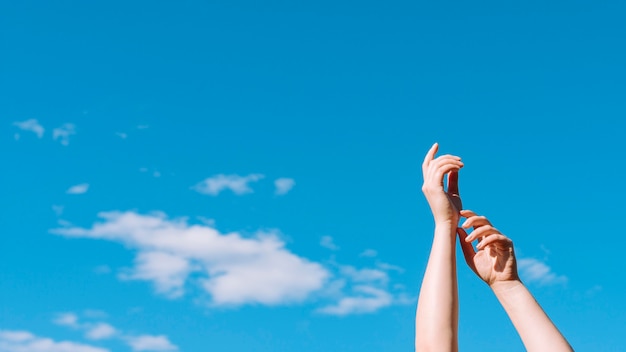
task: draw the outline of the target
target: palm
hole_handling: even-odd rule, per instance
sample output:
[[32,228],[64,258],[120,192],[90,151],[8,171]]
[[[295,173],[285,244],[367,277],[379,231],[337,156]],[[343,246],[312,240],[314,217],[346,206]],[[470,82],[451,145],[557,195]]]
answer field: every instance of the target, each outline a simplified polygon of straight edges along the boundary
[[516,279],[516,267],[515,258],[512,247],[489,246],[483,250],[479,251],[474,255],[472,268],[480,278],[490,285],[497,281],[506,281]]

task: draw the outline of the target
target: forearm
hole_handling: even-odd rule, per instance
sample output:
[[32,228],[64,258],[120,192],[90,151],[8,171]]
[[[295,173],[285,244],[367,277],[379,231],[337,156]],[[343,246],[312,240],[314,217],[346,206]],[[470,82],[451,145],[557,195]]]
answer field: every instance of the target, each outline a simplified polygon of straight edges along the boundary
[[528,290],[519,280],[514,281],[498,282],[493,284],[491,288],[507,313],[520,336],[528,352],[539,351],[574,351]]
[[416,316],[416,351],[458,351],[457,339],[458,321],[458,295],[456,275],[455,240],[456,226],[441,225],[436,227],[430,255],[420,291]]

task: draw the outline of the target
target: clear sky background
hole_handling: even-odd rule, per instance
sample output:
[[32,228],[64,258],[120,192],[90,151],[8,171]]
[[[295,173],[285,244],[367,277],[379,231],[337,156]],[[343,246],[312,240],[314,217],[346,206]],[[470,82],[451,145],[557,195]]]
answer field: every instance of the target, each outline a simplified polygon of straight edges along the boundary
[[[442,153],[460,154],[466,165],[459,175],[464,206],[486,216],[515,242],[523,280],[574,347],[581,351],[623,351],[626,310],[624,274],[624,162],[626,122],[626,7],[622,1],[429,2],[419,1],[261,1],[3,1],[0,5],[0,149],[2,158],[0,211],[0,351],[102,352],[107,351],[263,352],[268,351],[412,351],[415,305],[432,238],[433,221],[421,192],[421,159],[435,140]],[[460,347],[463,351],[520,351],[524,349],[509,320],[486,285],[479,281],[459,257]]]

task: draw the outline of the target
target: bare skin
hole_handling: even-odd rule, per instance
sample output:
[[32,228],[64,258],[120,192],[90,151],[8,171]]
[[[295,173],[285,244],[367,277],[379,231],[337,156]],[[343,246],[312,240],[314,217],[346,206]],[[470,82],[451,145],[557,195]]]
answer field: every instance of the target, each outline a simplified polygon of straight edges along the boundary
[[[424,181],[422,189],[431,209],[435,223],[434,238],[426,270],[420,291],[416,316],[416,336],[415,345],[416,351],[458,351],[458,293],[456,273],[455,246],[456,234],[460,237],[462,250],[468,266],[492,289],[512,321],[528,351],[573,351],[568,343],[519,279],[513,245],[512,241],[491,225],[488,219],[469,210],[463,210],[458,187],[458,172],[464,166],[460,158],[452,155],[435,156],[439,145],[435,143],[428,152],[422,165]],[[457,224],[462,216],[467,219],[459,229]],[[444,189],[444,179],[447,175],[448,181],[448,190]],[[466,230],[473,227],[472,232],[468,235]],[[472,242],[478,241],[475,249]]]
[[[422,190],[430,206],[435,223],[435,228],[433,242],[429,259],[419,295],[416,317],[416,338],[415,343],[416,351],[458,351],[458,293],[456,275],[455,246],[457,225],[460,218],[459,210],[462,208],[458,189],[458,171],[464,166],[459,157],[451,155],[445,155],[435,158],[439,145],[435,143],[426,155],[422,167],[424,179]],[[444,190],[444,178],[447,174],[448,180],[448,191]]]
[[[480,216],[469,210],[463,210],[459,213],[467,220],[457,229],[465,259],[469,267],[484,281],[489,285],[509,316],[520,336],[527,351],[551,351],[556,352],[573,350],[569,344],[521,281],[518,275],[513,243],[510,239],[494,228],[487,218]],[[465,229],[469,229],[471,226],[475,229],[468,235]],[[478,242],[475,250],[472,244],[473,240]]]

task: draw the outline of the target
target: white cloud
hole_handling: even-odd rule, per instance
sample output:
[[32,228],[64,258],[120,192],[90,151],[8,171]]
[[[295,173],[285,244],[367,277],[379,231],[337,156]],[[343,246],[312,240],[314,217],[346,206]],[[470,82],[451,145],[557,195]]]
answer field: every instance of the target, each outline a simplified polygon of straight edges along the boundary
[[404,272],[404,269],[401,267],[387,263],[378,261],[376,264],[377,267],[383,270],[389,271],[393,271],[400,272],[400,273]]
[[262,174],[251,174],[247,176],[231,175],[219,174],[202,181],[193,187],[194,190],[200,193],[215,196],[224,190],[229,189],[237,195],[241,195],[254,192],[249,185],[249,183],[258,181],[264,177]]
[[352,266],[342,266],[340,269],[342,274],[351,278],[355,282],[366,282],[366,283],[379,281],[385,285],[389,280],[389,275],[384,271],[376,269],[367,269],[369,268],[361,269],[357,269]]
[[320,241],[320,244],[321,246],[334,251],[339,250],[339,248],[334,242],[332,237],[330,236],[323,236]]
[[363,257],[375,257],[379,254],[378,253],[376,250],[370,249],[366,249],[358,256]]
[[279,178],[274,181],[275,189],[276,187],[275,194],[278,195],[284,195],[288,193],[295,185],[295,180],[291,178]]
[[115,328],[107,323],[100,322],[95,324],[88,327],[85,336],[89,339],[96,340],[107,339],[113,337],[117,332]]
[[187,278],[192,269],[190,262],[182,257],[162,252],[140,252],[135,259],[135,267],[130,274],[125,274],[121,276],[123,279],[152,281],[157,292],[165,295],[171,298],[176,298],[184,295],[184,285]]
[[[94,223],[90,228],[80,228],[68,223],[50,231],[55,234],[71,237],[91,238],[117,242],[136,252],[134,265],[119,277],[123,279],[148,281],[154,285],[155,292],[168,298],[177,298],[188,294],[187,288],[191,286],[201,288],[200,293],[195,290],[197,302],[207,300],[211,306],[238,306],[250,304],[277,305],[302,302],[310,298],[322,304],[321,313],[338,315],[371,313],[392,304],[406,304],[407,300],[404,288],[392,284],[390,275],[400,273],[402,268],[379,262],[375,268],[361,268],[332,262],[326,265],[311,261],[288,250],[277,232],[260,231],[245,237],[236,232],[222,233],[215,228],[214,221],[208,224],[189,224],[187,219],[170,219],[164,213],[141,214],[130,212],[105,212],[98,214],[102,221]],[[334,245],[331,238],[325,243]]]
[[411,304],[413,301],[407,297],[404,286],[395,284],[393,292],[388,288],[390,279],[388,270],[397,271],[398,267],[390,268],[385,267],[373,268],[358,268],[347,265],[337,265],[339,279],[335,280],[329,287],[334,291],[328,292],[335,297],[335,303],[329,304],[318,309],[317,312],[325,314],[342,316],[352,314],[359,314],[372,313],[393,304]]
[[161,335],[157,336],[147,335],[142,335],[140,336],[133,337],[127,341],[131,347],[135,351],[173,351],[178,350],[178,347],[170,342],[166,336]]
[[59,127],[54,129],[53,132],[53,139],[55,140],[59,139],[61,144],[65,146],[69,145],[69,137],[72,135],[76,134],[76,132],[75,125],[70,123],[66,123]]
[[562,284],[567,282],[567,276],[558,275],[551,271],[551,268],[541,261],[533,258],[522,258],[524,259],[519,259],[517,263],[521,278],[527,282],[534,282],[543,285]]
[[161,335],[157,336],[147,335],[142,335],[134,337],[128,339],[128,343],[134,351],[175,351],[179,348],[170,342],[166,336]]
[[[128,278],[152,281],[159,292],[171,297],[183,294],[184,284],[190,280],[190,271],[196,273],[200,284],[211,297],[213,305],[239,305],[253,303],[273,305],[302,301],[312,293],[322,288],[330,274],[323,266],[296,255],[285,248],[285,244],[274,232],[259,232],[251,237],[245,237],[235,232],[222,234],[214,228],[202,225],[188,225],[185,219],[168,220],[164,214],[141,215],[134,212],[105,212],[98,214],[105,222],[94,224],[91,229],[69,227],[50,230],[54,233],[70,237],[87,237],[119,242],[138,251],[135,267]],[[162,265],[159,260],[166,260],[171,265]]]
[[354,295],[341,298],[336,304],[324,307],[318,310],[318,312],[331,315],[337,315],[342,316],[350,314],[372,313],[384,307],[391,305],[394,299],[390,293],[383,289],[367,285],[361,285],[353,287]]
[[63,313],[58,315],[58,316],[54,321],[55,324],[65,326],[76,328],[79,327],[78,321],[78,317],[76,314],[72,313]]
[[84,344],[66,341],[57,342],[49,338],[38,337],[27,331],[22,331],[0,330],[0,351],[3,352],[108,352],[108,349],[101,348]]
[[115,135],[122,139],[126,139],[128,137],[127,133],[121,132],[116,132]]
[[[166,335],[156,335],[140,334],[142,335],[127,334],[120,330],[105,322],[99,321],[93,321],[94,318],[101,318],[106,317],[106,313],[99,311],[84,311],[83,318],[89,318],[84,322],[79,322],[78,316],[73,313],[64,313],[59,315],[53,322],[59,325],[67,326],[84,332],[86,338],[93,340],[101,340],[114,338],[122,341],[126,343],[135,351],[175,351],[179,348],[171,343]],[[0,352],[5,351],[0,348]]]
[[[38,120],[34,119],[30,119],[25,121],[19,122],[14,122],[13,125],[20,129],[25,131],[29,131],[34,133],[39,137],[37,138],[42,138],[44,134],[45,130],[43,126],[38,123]],[[19,134],[16,134],[16,140],[19,139]]]
[[89,188],[89,184],[88,183],[85,183],[81,184],[75,185],[69,188],[66,192],[68,194],[83,194],[87,192]]

